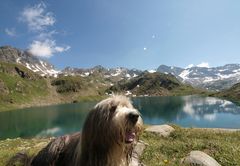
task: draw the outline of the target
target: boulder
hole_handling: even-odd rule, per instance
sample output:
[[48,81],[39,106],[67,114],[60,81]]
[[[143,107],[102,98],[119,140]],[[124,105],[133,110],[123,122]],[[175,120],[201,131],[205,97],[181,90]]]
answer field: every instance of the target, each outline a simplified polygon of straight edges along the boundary
[[5,84],[0,78],[0,94],[5,94],[5,95],[9,94],[9,90],[7,86],[5,86]]
[[217,161],[205,153],[200,151],[191,151],[189,155],[183,159],[182,159],[181,163],[185,165],[189,165],[204,166],[221,166]]
[[143,166],[142,162],[141,164],[139,160],[139,159],[143,152],[146,147],[146,145],[143,141],[139,141],[139,143],[138,141],[135,147],[134,147],[132,155],[132,159],[129,165],[132,166]]
[[147,128],[146,127],[146,131],[150,132],[155,133],[163,137],[167,137],[174,131],[176,130],[172,127],[168,125],[154,125],[152,126],[151,126]]

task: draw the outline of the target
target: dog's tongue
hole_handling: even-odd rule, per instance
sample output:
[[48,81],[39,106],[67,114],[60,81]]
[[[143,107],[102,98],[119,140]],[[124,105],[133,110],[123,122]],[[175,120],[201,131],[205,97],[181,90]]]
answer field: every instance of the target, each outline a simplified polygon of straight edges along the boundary
[[130,132],[130,131],[126,133],[126,138],[125,139],[126,143],[132,143],[134,140],[136,135],[135,132]]

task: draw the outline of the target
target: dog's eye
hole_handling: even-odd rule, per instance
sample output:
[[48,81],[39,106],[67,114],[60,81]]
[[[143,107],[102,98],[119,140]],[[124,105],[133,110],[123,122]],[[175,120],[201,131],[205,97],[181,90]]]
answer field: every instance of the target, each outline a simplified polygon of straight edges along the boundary
[[112,105],[110,109],[110,112],[113,113],[114,113],[117,107],[116,105]]

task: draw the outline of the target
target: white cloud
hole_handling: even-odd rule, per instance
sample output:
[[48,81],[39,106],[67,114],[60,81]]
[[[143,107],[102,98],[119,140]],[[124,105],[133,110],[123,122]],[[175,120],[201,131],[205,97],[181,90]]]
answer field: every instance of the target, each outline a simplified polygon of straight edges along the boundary
[[36,5],[24,8],[24,9],[21,13],[20,20],[27,23],[28,26],[30,30],[35,31],[39,31],[43,30],[48,26],[52,26],[56,21],[56,19],[54,17],[52,12],[48,12],[46,11],[46,7],[45,3],[42,2]]
[[5,28],[5,33],[10,36],[13,37],[15,37],[16,36],[16,32],[15,28]]
[[54,37],[52,36],[58,33],[58,31],[57,33],[54,29],[53,31],[47,32],[41,32],[37,37],[38,40],[42,40],[51,39]]
[[198,63],[197,67],[204,67],[209,68],[210,67],[208,62],[203,62],[199,64]]
[[62,47],[56,46],[55,49],[56,52],[62,52],[66,51],[70,49],[70,46]]
[[194,64],[189,64],[189,65],[184,68],[186,69],[194,67]]
[[50,40],[48,39],[44,41],[36,41],[36,40],[31,43],[29,47],[29,49],[28,51],[32,54],[36,56],[47,58],[52,57],[54,53],[58,53],[66,51],[70,49],[70,46],[65,46],[63,47],[57,46],[54,40]]
[[48,27],[53,26],[56,21],[56,20],[52,12],[47,11],[47,7],[44,2],[41,2],[37,4],[32,6],[25,7],[20,14],[19,20],[27,24],[29,30],[35,32],[34,41],[29,45],[28,50],[29,52],[35,56],[44,57],[44,58],[48,58],[52,56],[56,53],[60,53],[66,51],[70,49],[70,46],[58,46],[55,41],[53,36],[59,33],[55,30],[51,30],[51,32]]

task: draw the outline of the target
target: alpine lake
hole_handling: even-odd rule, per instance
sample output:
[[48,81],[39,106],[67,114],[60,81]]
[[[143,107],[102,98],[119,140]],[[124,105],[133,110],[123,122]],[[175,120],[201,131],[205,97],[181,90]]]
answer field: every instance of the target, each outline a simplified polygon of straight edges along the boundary
[[[183,127],[215,128],[240,128],[240,106],[237,105],[229,101],[212,97],[190,96],[171,96],[169,97],[140,97],[132,98],[133,104],[140,112],[145,124],[165,124],[167,123],[179,125]],[[56,105],[52,106],[40,107],[15,110],[3,112],[0,112],[0,139],[13,138],[19,137],[24,138],[38,137],[57,136],[76,132],[77,131],[81,131],[84,121],[88,113],[94,106],[98,102],[80,102],[80,103]]]

